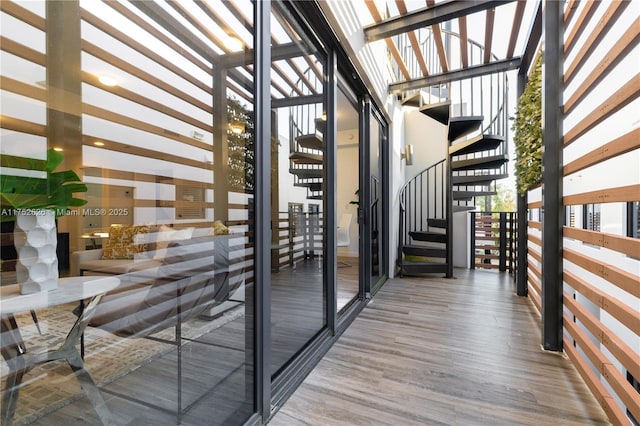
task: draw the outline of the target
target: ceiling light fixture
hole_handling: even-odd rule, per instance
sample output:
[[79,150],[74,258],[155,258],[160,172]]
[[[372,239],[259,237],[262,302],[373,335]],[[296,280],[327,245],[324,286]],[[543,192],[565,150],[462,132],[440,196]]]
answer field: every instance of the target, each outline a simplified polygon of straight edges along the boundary
[[54,151],[59,152],[65,151],[62,149],[64,148],[58,147],[54,147],[54,149],[53,147]]
[[228,36],[225,42],[225,45],[231,52],[240,51],[244,49],[244,43],[238,38],[234,36]]

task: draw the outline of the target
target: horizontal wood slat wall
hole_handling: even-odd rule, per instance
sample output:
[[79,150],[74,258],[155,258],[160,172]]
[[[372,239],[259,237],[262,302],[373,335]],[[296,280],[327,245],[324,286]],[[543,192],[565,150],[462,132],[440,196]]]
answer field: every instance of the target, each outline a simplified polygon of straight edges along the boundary
[[542,223],[538,221],[527,221],[528,227],[540,230],[541,232],[542,228]]
[[580,86],[574,93],[565,103],[562,111],[567,114],[580,102],[584,99],[585,95],[589,93],[593,87],[613,69],[619,60],[625,56],[637,42],[640,30],[640,18],[638,18],[628,29],[620,40],[607,54],[598,64],[595,68],[596,71],[592,73],[584,80]]
[[563,227],[563,236],[591,244],[596,246],[614,250],[632,257],[637,257],[640,252],[640,239],[638,239],[611,234],[588,230],[568,227]]
[[[579,329],[567,314],[564,315],[565,328],[573,339],[587,356],[587,357],[598,370],[600,374],[604,377],[616,393],[623,401],[627,407],[634,416],[640,416],[640,409],[638,403],[637,392],[633,388],[603,354],[598,347],[596,347],[583,331]],[[625,424],[624,421],[618,424]]]
[[46,31],[46,24],[45,19],[38,15],[12,1],[0,1],[0,11],[4,12],[23,22],[24,22],[42,31]]
[[[640,31],[640,18],[629,13],[632,2],[578,2],[571,2],[565,10],[565,20],[573,15],[578,16],[566,27],[564,51],[572,54],[565,57],[565,64],[562,113],[569,119],[564,120],[563,142],[567,158],[572,159],[563,166],[562,174],[566,177],[578,172],[593,182],[595,178],[602,183],[598,190],[572,181],[570,194],[564,193],[562,199],[564,207],[572,206],[571,212],[587,214],[586,205],[600,205],[598,220],[607,232],[564,226],[562,252],[564,291],[564,349],[613,424],[630,424],[625,409],[640,420],[640,395],[627,380],[626,371],[636,379],[640,379],[640,355],[636,352],[640,329],[640,274],[630,272],[640,259],[640,239],[623,236],[623,203],[640,201],[640,182],[609,183],[594,166],[606,167],[613,162],[634,161],[634,155],[640,147],[640,128],[618,126],[625,118],[623,108],[640,97],[640,74],[637,69],[621,68],[637,50]],[[619,220],[615,216],[614,202],[621,204]],[[530,263],[535,263],[539,257],[529,252]],[[530,281],[537,281],[535,272],[531,272]],[[597,100],[592,100],[594,92],[601,94]],[[574,81],[579,73],[583,81]],[[615,125],[621,130],[610,131]],[[591,226],[587,219],[584,228]],[[594,147],[596,140],[600,146]]]
[[566,196],[563,197],[563,203],[565,206],[597,203],[623,202],[636,201],[640,196],[640,184],[621,187],[609,188],[601,190],[588,192]]
[[[567,86],[578,72],[586,63],[595,49],[603,39],[621,13],[631,2],[625,1],[612,1],[608,8],[578,52],[574,61],[569,66],[565,72],[564,77],[564,82]],[[584,3],[590,3],[590,1]]]
[[564,176],[566,176],[607,160],[640,148],[640,128],[637,128],[619,137],[608,143],[601,146],[571,162],[564,166],[563,171]]
[[601,122],[612,115],[636,98],[640,92],[640,74],[636,74],[630,81],[625,84],[597,107],[564,135],[564,145],[567,146],[576,141],[581,136]]
[[563,250],[563,255],[564,259],[569,261],[598,276],[606,280],[634,296],[640,298],[640,276],[628,272],[599,260],[565,247]]
[[600,341],[633,376],[640,377],[640,356],[634,350],[615,335],[612,330],[604,325],[594,317],[569,294],[564,292],[565,304],[568,308],[584,326],[588,329],[590,333]]
[[640,313],[630,307],[624,303],[591,285],[587,281],[568,271],[564,271],[564,279],[567,284],[571,286],[574,290],[587,298],[597,306],[604,310],[634,333],[638,334],[640,331]]
[[[573,340],[565,335],[564,342],[565,353],[566,353],[603,409],[613,424],[620,425],[625,424],[628,420],[625,414],[620,408],[616,402],[611,396],[599,379],[587,363],[573,346]],[[570,320],[565,316],[565,321]]]

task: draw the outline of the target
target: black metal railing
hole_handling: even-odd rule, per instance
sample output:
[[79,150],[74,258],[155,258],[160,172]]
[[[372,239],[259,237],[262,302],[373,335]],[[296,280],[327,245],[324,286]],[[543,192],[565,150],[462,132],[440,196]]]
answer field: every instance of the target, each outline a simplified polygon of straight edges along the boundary
[[410,243],[411,239],[410,233],[417,231],[429,231],[428,219],[447,219],[447,213],[447,161],[443,159],[422,171],[404,185],[399,194],[400,203],[398,262],[402,261],[402,247]]

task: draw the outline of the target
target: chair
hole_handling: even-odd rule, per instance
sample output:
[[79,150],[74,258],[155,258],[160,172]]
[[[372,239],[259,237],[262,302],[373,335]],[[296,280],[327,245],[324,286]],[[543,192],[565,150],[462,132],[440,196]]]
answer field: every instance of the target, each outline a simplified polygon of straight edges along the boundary
[[[343,213],[341,216],[337,231],[337,247],[346,247],[350,246],[350,227],[352,216],[352,214],[348,213]],[[348,267],[353,266],[349,263],[343,262],[338,262],[338,267]]]

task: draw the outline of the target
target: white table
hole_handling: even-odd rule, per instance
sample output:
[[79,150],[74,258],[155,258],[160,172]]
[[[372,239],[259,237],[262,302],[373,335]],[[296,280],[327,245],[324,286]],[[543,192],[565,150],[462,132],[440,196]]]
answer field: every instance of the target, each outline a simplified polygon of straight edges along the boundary
[[[23,375],[36,365],[56,360],[63,359],[70,365],[81,385],[83,390],[93,405],[103,424],[113,424],[113,419],[99,391],[85,367],[81,356],[76,347],[102,296],[119,285],[120,279],[113,277],[82,277],[59,278],[58,288],[52,291],[21,295],[18,284],[0,287],[0,305],[2,348],[2,355],[10,369],[6,382],[6,393],[2,402],[2,424],[9,426],[12,420]],[[16,313],[60,305],[80,301],[81,310],[79,317],[73,325],[63,344],[57,349],[42,353],[28,353],[14,317]]]

